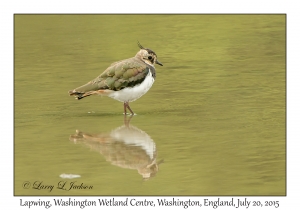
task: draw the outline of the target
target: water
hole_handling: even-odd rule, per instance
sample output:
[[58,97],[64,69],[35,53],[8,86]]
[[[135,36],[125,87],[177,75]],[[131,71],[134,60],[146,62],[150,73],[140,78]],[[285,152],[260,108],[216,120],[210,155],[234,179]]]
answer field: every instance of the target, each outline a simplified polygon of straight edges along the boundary
[[[285,116],[286,78],[286,46],[285,15],[15,15],[15,22],[15,157],[15,195],[286,195],[286,120]],[[84,84],[99,75],[113,62],[134,56],[138,50],[137,39],[144,46],[155,51],[164,66],[156,66],[157,76],[155,83],[147,94],[130,105],[137,114],[128,123],[129,117],[124,120],[122,103],[107,97],[92,96],[79,101],[67,95],[69,90]],[[82,186],[86,189],[71,188],[72,184]]]

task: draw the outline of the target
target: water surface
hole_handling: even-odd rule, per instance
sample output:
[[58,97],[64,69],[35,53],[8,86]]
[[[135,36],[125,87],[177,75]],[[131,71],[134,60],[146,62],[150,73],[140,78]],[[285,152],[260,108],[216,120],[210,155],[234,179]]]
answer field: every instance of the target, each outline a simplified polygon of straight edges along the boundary
[[[284,15],[15,15],[15,116],[15,178],[15,195],[285,195],[286,163],[285,119],[286,36]],[[78,101],[67,95],[69,90],[84,84],[99,75],[113,62],[134,56],[138,50],[137,39],[144,46],[155,51],[164,66],[157,66],[157,78],[149,92],[130,106],[137,113],[128,124],[124,121],[123,104],[110,98],[93,96]],[[72,183],[87,187],[84,189],[64,189]],[[80,175],[73,179],[61,178],[61,174]]]

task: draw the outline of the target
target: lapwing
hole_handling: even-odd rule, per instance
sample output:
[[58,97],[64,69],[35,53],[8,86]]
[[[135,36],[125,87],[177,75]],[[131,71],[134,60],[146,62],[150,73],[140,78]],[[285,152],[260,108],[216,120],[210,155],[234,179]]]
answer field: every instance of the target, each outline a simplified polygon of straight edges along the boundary
[[127,115],[127,107],[130,112],[132,116],[134,113],[130,107],[128,102],[133,102],[142,96],[150,89],[154,82],[156,77],[156,72],[154,64],[157,64],[163,66],[163,64],[158,61],[156,53],[148,48],[144,48],[138,41],[138,45],[140,49],[134,57],[112,63],[103,73],[91,81],[84,85],[69,91],[70,96],[75,96],[75,99],[79,100],[88,96],[93,95],[101,95],[110,97],[124,103],[124,114]]
[[[165,161],[163,159],[159,161],[157,158],[158,154],[157,148],[155,143],[153,139],[145,132],[134,126],[130,124],[130,121],[133,116],[132,114],[128,120],[126,115],[124,115],[124,125],[114,129],[110,133],[106,133],[100,132],[101,133],[92,134],[85,132],[77,130],[75,134],[71,135],[70,136],[69,140],[75,143],[84,144],[92,150],[98,152],[105,157],[105,159],[113,165],[126,169],[135,169],[143,178],[143,180],[148,180],[156,175],[159,169],[159,165]],[[70,177],[69,174],[64,174],[64,178],[74,177],[74,175]]]

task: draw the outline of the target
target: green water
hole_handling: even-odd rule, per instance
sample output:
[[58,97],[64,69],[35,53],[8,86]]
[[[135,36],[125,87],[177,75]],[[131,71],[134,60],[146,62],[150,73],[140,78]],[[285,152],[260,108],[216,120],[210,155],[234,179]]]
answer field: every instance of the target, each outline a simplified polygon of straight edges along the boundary
[[[286,195],[286,123],[285,112],[286,46],[285,15],[15,15],[14,41],[15,93],[14,186],[15,195]],[[138,114],[130,120],[130,125],[136,128],[130,138],[141,132],[155,147],[156,162],[158,166],[152,177],[144,180],[136,167],[138,161],[148,163],[153,161],[140,147],[118,143],[110,136],[112,131],[124,125],[123,104],[108,97],[92,96],[79,101],[67,95],[69,90],[84,84],[99,75],[113,62],[134,56],[138,50],[137,39],[144,46],[155,51],[164,66],[156,66],[157,76],[154,85],[146,95],[131,104],[131,108]],[[78,185],[92,186],[92,189],[80,189],[64,190],[56,188],[61,180],[68,185],[75,180]],[[79,141],[70,138],[78,129],[90,136]],[[80,175],[80,178],[68,179],[59,178],[62,173]],[[45,187],[53,185],[53,190],[45,189],[33,189],[34,182],[39,183]]]

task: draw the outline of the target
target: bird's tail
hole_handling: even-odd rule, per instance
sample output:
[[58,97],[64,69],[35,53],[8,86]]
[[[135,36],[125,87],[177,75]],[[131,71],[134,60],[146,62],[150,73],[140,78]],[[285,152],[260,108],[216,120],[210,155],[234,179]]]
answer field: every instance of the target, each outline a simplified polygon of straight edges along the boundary
[[90,93],[94,91],[85,92],[87,93],[81,92],[76,91],[76,89],[74,90],[70,90],[69,93],[70,96],[75,96],[75,99],[79,100],[85,97],[92,95],[92,94]]
[[75,96],[75,99],[79,100],[88,96],[93,95],[102,95],[106,96],[113,91],[109,90],[100,90],[90,91],[84,92],[80,92],[75,89],[74,90],[70,90],[69,93],[70,96]]
[[86,84],[68,92],[70,96],[75,96],[75,98],[79,100],[88,96],[93,95],[107,95],[113,91],[105,88],[107,88],[108,87],[99,85],[99,83],[92,81],[91,81]]

